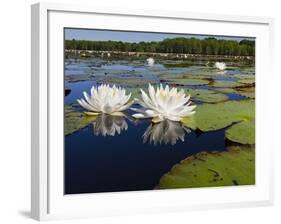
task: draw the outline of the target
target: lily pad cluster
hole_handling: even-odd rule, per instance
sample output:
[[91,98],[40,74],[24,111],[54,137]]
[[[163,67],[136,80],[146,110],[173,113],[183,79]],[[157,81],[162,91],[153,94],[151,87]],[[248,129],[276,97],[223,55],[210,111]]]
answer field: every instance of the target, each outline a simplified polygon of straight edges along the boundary
[[192,156],[188,157],[177,164],[166,174],[161,177],[159,184],[157,187],[159,189],[180,188],[203,187],[228,186],[245,185],[255,185],[255,151],[253,146],[247,146],[244,145],[240,146],[229,146],[225,152],[202,152]]
[[242,101],[228,101],[220,103],[214,104],[207,104],[199,105],[196,110],[196,114],[191,117],[183,118],[182,121],[186,126],[194,129],[198,129],[202,131],[213,131],[221,129],[226,127],[226,138],[230,140],[238,143],[247,144],[255,144],[255,104],[253,100],[244,100]]

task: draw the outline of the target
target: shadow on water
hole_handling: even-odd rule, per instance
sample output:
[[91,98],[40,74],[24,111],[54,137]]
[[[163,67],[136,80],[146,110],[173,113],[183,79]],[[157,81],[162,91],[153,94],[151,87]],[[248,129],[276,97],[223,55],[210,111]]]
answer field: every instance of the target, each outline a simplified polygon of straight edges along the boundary
[[142,190],[148,190],[153,189],[157,186],[162,175],[166,173],[177,163],[189,156],[202,151],[225,151],[224,129],[216,131],[202,133],[196,132],[184,127],[179,122],[162,122],[159,124],[153,125],[147,120],[137,123],[130,119],[104,115],[97,118],[96,122],[77,132],[65,137],[65,194],[108,192]]

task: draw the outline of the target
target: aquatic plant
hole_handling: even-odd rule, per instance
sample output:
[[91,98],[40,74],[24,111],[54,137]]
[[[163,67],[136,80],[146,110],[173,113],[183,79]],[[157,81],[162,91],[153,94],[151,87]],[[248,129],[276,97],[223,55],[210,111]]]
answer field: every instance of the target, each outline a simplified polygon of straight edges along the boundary
[[216,62],[215,65],[216,68],[220,70],[221,70],[221,71],[226,69],[226,64],[223,62]]
[[86,114],[89,115],[97,115],[101,113],[109,114],[114,115],[120,115],[120,112],[125,110],[127,109],[132,105],[133,101],[129,102],[131,95],[132,94],[126,95],[126,91],[124,88],[113,86],[114,87],[110,87],[110,85],[105,85],[103,84],[97,87],[93,86],[91,89],[91,96],[90,94],[89,96],[87,92],[83,92],[85,99],[78,99],[77,101],[81,106],[87,110]]
[[154,145],[165,143],[163,144],[168,144],[175,145],[178,140],[180,140],[184,143],[184,137],[186,133],[190,133],[190,129],[187,128],[181,124],[182,123],[166,120],[164,120],[159,123],[155,124],[150,124],[143,135],[143,142],[145,143],[149,141],[151,144],[153,141]]
[[238,146],[231,146],[227,147],[227,151],[219,152],[201,152],[188,157],[177,164],[167,173],[160,178],[159,185],[155,188],[162,189],[180,188],[201,187],[207,187],[239,185],[255,185],[255,151],[254,146],[240,145]]
[[153,58],[149,58],[148,57],[147,62],[149,66],[153,66],[155,61]]
[[142,100],[136,100],[143,108],[130,108],[138,113],[131,115],[136,118],[152,118],[153,123],[156,123],[167,119],[173,121],[180,121],[184,117],[189,116],[195,113],[194,109],[195,109],[196,105],[191,105],[190,95],[186,95],[183,89],[179,90],[173,87],[171,90],[167,84],[164,89],[162,84],[155,90],[153,86],[149,84],[148,90],[149,96],[141,89]]

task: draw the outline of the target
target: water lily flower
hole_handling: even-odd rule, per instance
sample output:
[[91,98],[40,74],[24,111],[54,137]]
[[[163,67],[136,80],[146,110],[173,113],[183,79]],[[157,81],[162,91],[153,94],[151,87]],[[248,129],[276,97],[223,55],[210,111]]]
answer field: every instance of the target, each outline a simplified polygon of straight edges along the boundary
[[226,69],[226,64],[223,62],[216,62],[215,65],[216,68],[220,70],[221,70],[221,71]]
[[120,116],[114,116],[107,114],[102,114],[98,115],[95,121],[94,123],[93,121],[93,127],[94,135],[99,136],[99,135],[103,136],[107,136],[107,135],[111,136],[115,136],[116,133],[119,134],[123,131],[125,131],[128,129],[128,125],[124,117]]
[[108,85],[104,84],[97,87],[93,86],[91,89],[91,95],[87,95],[89,94],[87,92],[83,92],[84,96],[85,99],[78,99],[77,101],[81,106],[87,110],[86,114],[89,115],[97,115],[101,113],[109,114],[114,115],[122,115],[122,111],[123,111],[129,108],[133,103],[133,101],[129,102],[131,96],[131,92],[129,95],[126,95],[126,91],[124,88],[118,87],[117,88],[114,84],[112,88]]
[[156,123],[167,119],[173,121],[180,121],[183,117],[190,116],[195,113],[194,108],[195,110],[196,105],[191,105],[190,96],[185,94],[183,89],[179,91],[174,87],[170,89],[168,85],[164,88],[163,88],[162,84],[155,90],[153,86],[149,84],[148,95],[141,89],[142,99],[137,101],[143,108],[132,108],[130,109],[139,113],[131,115],[135,118],[152,118],[152,121]]
[[149,66],[153,66],[155,62],[156,61],[152,58],[148,58],[147,61],[147,62]]
[[154,143],[154,145],[165,143],[163,144],[168,144],[175,145],[179,139],[184,143],[184,140],[185,134],[191,132],[189,128],[184,127],[180,122],[176,122],[167,120],[164,120],[159,123],[155,124],[150,124],[143,135],[143,141],[145,144],[148,140],[150,143]]

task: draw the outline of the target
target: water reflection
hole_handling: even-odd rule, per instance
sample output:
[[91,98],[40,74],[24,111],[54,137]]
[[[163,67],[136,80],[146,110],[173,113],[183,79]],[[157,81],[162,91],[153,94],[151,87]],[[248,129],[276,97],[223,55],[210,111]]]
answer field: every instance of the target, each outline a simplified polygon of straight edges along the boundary
[[104,136],[108,136],[106,135],[112,136],[116,136],[114,135],[119,134],[123,131],[125,131],[128,129],[128,125],[124,117],[122,116],[114,116],[106,114],[102,114],[98,115],[95,121],[94,123],[93,121],[93,131],[95,136],[100,136],[98,135]]
[[180,122],[176,122],[168,120],[165,120],[161,122],[156,124],[150,124],[143,135],[143,142],[145,143],[149,141],[149,142],[155,144],[153,145],[162,144],[169,144],[174,145],[176,144],[178,140],[184,141],[184,137],[186,133],[187,134],[191,132],[188,128],[184,127]]

